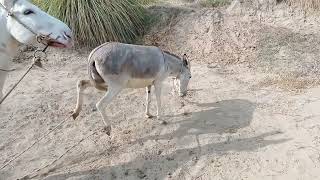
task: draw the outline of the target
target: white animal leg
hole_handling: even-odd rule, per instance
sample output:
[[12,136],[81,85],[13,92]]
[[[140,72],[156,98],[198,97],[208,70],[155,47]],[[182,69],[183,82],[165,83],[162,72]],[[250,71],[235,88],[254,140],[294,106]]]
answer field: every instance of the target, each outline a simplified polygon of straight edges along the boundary
[[5,81],[6,77],[6,73],[0,73],[0,100],[2,100],[3,96],[3,88]]
[[79,80],[77,83],[77,102],[76,107],[72,114],[73,119],[76,119],[78,116],[82,108],[83,100],[83,92],[87,87],[91,87],[92,85],[90,81],[88,80]]
[[[155,92],[157,104],[157,119],[160,120],[161,120],[162,113],[161,104],[161,97],[162,83],[160,82],[161,83],[156,83],[154,84],[155,88]],[[164,124],[167,122],[163,121],[162,120],[162,124]]]
[[147,86],[146,89],[146,96],[147,94],[146,99],[146,109],[145,114],[147,118],[151,118],[152,116],[151,114],[150,116],[149,109],[151,101],[150,95],[151,93],[151,86]]
[[111,103],[111,102],[120,92],[120,91],[124,88],[118,85],[110,85],[108,90],[106,94],[96,105],[97,109],[98,109],[102,116],[102,120],[105,126],[104,130],[106,131],[106,135],[107,133],[110,137],[111,131],[111,125],[107,117],[106,113],[106,109],[107,105]]
[[179,83],[177,79],[175,77],[173,80],[173,94],[175,94],[179,92]]

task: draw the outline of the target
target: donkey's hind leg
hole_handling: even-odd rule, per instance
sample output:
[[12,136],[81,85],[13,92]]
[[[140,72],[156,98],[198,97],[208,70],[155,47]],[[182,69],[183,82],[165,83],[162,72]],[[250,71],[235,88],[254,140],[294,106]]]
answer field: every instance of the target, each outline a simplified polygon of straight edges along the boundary
[[146,105],[145,116],[148,118],[152,118],[152,116],[149,111],[150,107],[149,109],[151,101],[150,95],[151,97],[150,93],[151,95],[151,86],[147,86],[146,89],[146,96],[147,94],[146,99]]
[[79,80],[77,83],[77,102],[76,107],[73,112],[72,115],[73,119],[76,119],[78,116],[81,110],[83,102],[83,92],[87,87],[91,87],[92,85],[90,80]]
[[108,88],[108,90],[106,94],[96,105],[97,109],[98,109],[102,116],[102,120],[104,125],[105,125],[104,129],[106,133],[106,134],[110,136],[111,132],[111,124],[107,117],[106,113],[106,109],[107,105],[111,103],[111,102],[120,92],[123,88],[123,87],[118,85],[114,85],[110,84]]

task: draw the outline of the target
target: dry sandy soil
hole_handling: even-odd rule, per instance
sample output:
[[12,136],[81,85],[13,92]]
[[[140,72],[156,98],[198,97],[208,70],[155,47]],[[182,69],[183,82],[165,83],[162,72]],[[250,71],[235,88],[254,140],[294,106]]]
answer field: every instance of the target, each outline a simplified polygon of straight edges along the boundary
[[[320,178],[320,88],[318,84],[320,49],[318,16],[312,15],[306,16],[301,12],[288,8],[282,4],[274,6],[254,3],[233,3],[230,7],[212,9],[200,8],[193,5],[170,5],[149,7],[151,11],[159,15],[159,21],[145,38],[145,44],[154,44],[178,54],[185,52],[189,54],[192,64],[192,76],[188,96],[182,99],[171,93],[171,81],[167,81],[163,92],[164,112],[167,125],[162,125],[155,119],[144,119],[145,89],[129,89],[122,92],[108,108],[109,116],[114,126],[112,139],[102,131],[101,117],[95,109],[95,103],[104,94],[93,89],[87,90],[85,104],[79,118],[75,121],[70,119],[24,154],[0,171],[0,180],[23,178],[52,180],[77,179],[85,180],[100,179],[209,179],[233,180],[246,179],[288,179],[311,180]],[[86,57],[90,51],[63,51],[50,49],[48,60],[44,65],[47,70],[36,69],[32,71],[0,108],[0,166],[22,151],[51,129],[64,120],[75,105],[76,97],[76,80],[86,77]],[[17,71],[11,73],[8,79],[6,90],[16,81],[30,62],[27,57],[28,53],[23,53],[13,61]],[[155,113],[155,98],[153,97],[152,112]]]

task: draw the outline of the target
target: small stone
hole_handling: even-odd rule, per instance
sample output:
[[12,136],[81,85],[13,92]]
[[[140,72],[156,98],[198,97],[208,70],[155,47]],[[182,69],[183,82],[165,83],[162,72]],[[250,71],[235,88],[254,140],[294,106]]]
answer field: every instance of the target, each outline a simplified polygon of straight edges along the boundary
[[184,107],[185,105],[185,103],[183,102],[181,102],[181,107]]
[[127,169],[124,174],[126,176],[130,175],[129,174],[129,169]]
[[111,175],[112,179],[116,179],[117,177],[115,173],[113,172],[111,172]]
[[138,178],[142,179],[146,177],[145,173],[141,170],[139,169],[136,170]]
[[160,124],[165,125],[169,124],[165,121],[163,119],[160,123]]
[[200,159],[196,156],[191,159],[194,161],[198,161]]
[[183,112],[184,117],[185,116],[187,116],[191,113],[187,112]]
[[218,66],[218,64],[217,63],[213,63],[206,66],[209,68],[217,68]]
[[20,51],[23,52],[29,52],[34,51],[38,48],[37,47],[30,45],[24,45],[20,47]]
[[175,159],[172,157],[169,157],[165,158],[169,161],[171,161]]

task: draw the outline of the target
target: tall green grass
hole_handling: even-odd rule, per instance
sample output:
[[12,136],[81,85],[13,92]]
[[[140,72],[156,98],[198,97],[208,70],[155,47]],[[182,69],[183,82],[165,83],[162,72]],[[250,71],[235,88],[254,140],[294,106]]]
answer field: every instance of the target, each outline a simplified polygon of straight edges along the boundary
[[156,2],[160,0],[138,0],[139,3],[143,5],[148,5]]
[[136,38],[144,32],[144,24],[146,17],[146,12],[142,5],[136,0],[33,0],[35,4],[39,5],[43,9],[52,15],[67,23],[74,33],[77,45],[93,47],[108,41],[112,41],[125,42],[129,43],[134,42]]
[[200,1],[200,4],[205,7],[213,7],[224,6],[230,4],[232,0],[204,0]]

